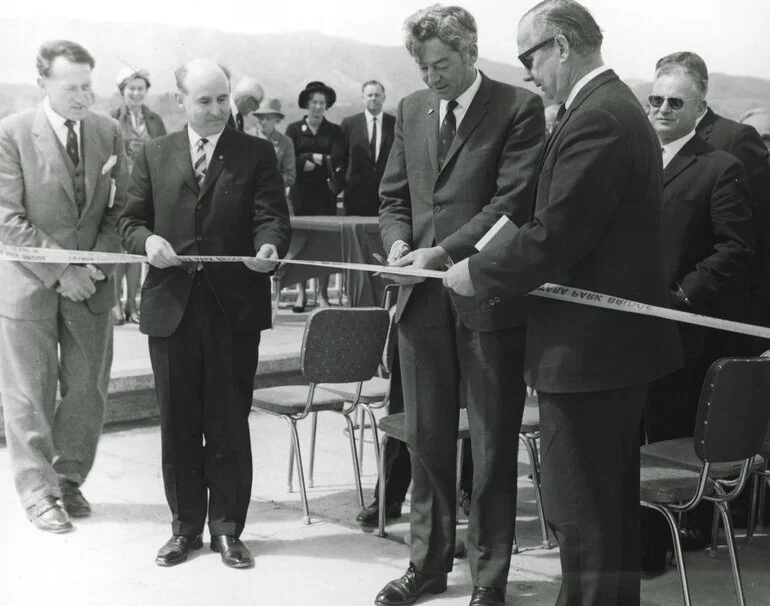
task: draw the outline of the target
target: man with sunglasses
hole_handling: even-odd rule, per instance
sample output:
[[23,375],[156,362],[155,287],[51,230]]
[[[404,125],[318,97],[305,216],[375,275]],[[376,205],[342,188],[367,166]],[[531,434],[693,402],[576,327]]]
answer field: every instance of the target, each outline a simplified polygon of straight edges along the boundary
[[[500,232],[482,251],[448,269],[444,282],[459,295],[474,296],[478,304],[493,298],[504,301],[530,291],[547,281],[658,305],[666,305],[666,291],[661,270],[659,224],[662,189],[660,145],[634,93],[602,62],[602,32],[588,10],[573,0],[545,0],[529,11],[518,24],[517,43],[530,80],[563,107],[540,162],[533,220],[519,228]],[[681,352],[675,325],[652,318],[534,297],[529,300],[525,380],[538,391],[541,423],[542,488],[546,518],[559,543],[562,575],[558,606],[639,606],[639,428],[649,383],[681,366]]]

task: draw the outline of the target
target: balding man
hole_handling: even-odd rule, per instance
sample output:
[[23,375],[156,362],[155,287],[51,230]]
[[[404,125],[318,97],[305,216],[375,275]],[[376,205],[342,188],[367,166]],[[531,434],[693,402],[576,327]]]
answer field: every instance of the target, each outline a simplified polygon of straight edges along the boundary
[[[178,95],[189,121],[184,130],[148,142],[136,159],[125,211],[118,226],[127,252],[147,255],[151,266],[142,291],[140,329],[148,336],[161,422],[163,476],[167,499],[173,516],[171,539],[160,549],[155,563],[167,567],[185,561],[190,550],[202,547],[201,533],[208,514],[212,550],[219,552],[225,565],[239,569],[253,564],[251,554],[239,539],[245,522],[251,492],[252,468],[248,419],[261,330],[271,326],[270,289],[267,273],[287,248],[291,232],[283,185],[272,144],[225,126],[230,113],[230,86],[225,70],[213,62],[197,59],[186,64],[175,72]],[[182,263],[177,255],[226,255],[255,257],[247,263]]]

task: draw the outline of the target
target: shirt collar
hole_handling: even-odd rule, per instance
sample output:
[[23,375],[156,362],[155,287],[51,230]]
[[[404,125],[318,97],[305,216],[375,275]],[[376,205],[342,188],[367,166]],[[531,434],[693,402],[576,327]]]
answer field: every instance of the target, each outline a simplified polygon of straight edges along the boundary
[[580,91],[586,85],[593,79],[600,74],[611,69],[609,66],[603,65],[592,70],[583,76],[572,88],[564,104],[567,110],[573,102]]
[[708,106],[707,106],[706,110],[700,117],[696,118],[696,128],[705,117],[708,112]]
[[377,117],[375,118],[381,119],[382,115],[383,115],[383,111],[381,109],[380,113],[375,116],[367,109],[364,110],[367,122],[370,123],[372,122],[373,118]]
[[[188,123],[188,134],[189,142],[191,149],[194,149],[198,142],[202,138]],[[219,139],[223,133],[224,129],[216,134],[206,136],[207,141],[206,148],[211,149],[215,148]]]
[[[467,110],[479,89],[482,82],[481,72],[477,69],[475,71],[476,75],[472,84],[462,93],[454,99],[461,110]],[[442,110],[446,107],[448,101],[442,99],[440,103]]]
[[674,157],[685,145],[689,141],[696,135],[694,128],[692,131],[676,140],[670,142],[662,146],[662,148],[666,154],[669,159]]
[[[43,108],[47,118],[54,130],[65,129],[67,128],[65,124],[66,118],[54,111],[51,105],[49,97],[46,96],[43,102]],[[81,120],[75,120],[75,133],[79,135],[80,124]]]

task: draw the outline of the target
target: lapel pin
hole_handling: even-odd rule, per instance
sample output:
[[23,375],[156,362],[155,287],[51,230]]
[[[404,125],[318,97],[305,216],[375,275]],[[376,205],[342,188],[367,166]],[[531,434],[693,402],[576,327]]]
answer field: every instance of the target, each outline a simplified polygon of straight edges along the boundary
[[434,113],[434,108],[429,108],[427,113],[429,114],[427,115],[430,115]]

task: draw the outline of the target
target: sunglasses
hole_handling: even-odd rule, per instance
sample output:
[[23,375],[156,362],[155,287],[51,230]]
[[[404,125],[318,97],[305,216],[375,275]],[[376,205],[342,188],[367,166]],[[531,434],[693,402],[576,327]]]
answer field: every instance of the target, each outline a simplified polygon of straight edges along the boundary
[[521,62],[528,71],[532,69],[533,63],[533,59],[532,55],[538,50],[546,46],[555,42],[555,38],[549,38],[534,46],[518,56],[519,61]]
[[673,97],[665,97],[657,95],[648,95],[648,103],[654,108],[659,108],[667,101],[670,108],[675,111],[681,110],[687,100],[696,100],[692,99]]

